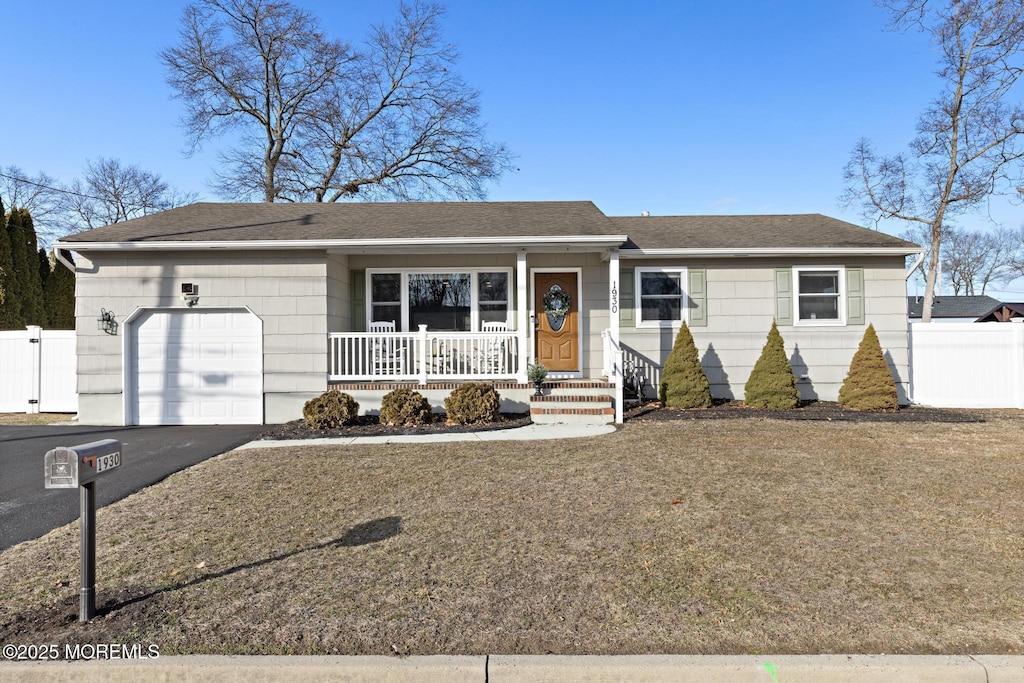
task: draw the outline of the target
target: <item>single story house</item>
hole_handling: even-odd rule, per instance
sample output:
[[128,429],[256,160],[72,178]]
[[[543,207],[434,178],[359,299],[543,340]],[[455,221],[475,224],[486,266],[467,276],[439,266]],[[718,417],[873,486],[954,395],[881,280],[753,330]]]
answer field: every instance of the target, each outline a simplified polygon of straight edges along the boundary
[[[536,420],[621,419],[623,363],[644,369],[652,396],[682,320],[691,328],[715,397],[739,399],[774,318],[778,322],[803,398],[835,399],[867,324],[874,324],[904,403],[907,399],[908,365],[904,257],[922,251],[913,243],[821,215],[608,217],[589,201],[545,202],[282,204],[199,203],[69,236],[54,247],[75,251],[79,414],[82,424],[278,423],[300,418],[303,403],[333,386],[353,394],[366,412],[376,410],[382,395],[397,385],[412,385],[438,406],[458,381],[494,381],[509,411],[531,411]],[[543,397],[535,398],[527,366],[538,361],[550,370]]]
[[[933,298],[931,323],[973,323],[980,317],[988,313],[1001,304],[998,300],[986,295],[955,295],[949,296],[944,295]],[[922,317],[924,296],[907,296],[907,308],[909,322],[920,322]]]

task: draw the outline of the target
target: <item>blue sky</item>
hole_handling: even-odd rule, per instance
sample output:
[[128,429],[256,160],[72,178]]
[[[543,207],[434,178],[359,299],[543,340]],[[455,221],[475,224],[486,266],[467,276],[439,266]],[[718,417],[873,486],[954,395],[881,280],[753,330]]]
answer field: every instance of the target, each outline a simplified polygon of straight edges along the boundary
[[[459,48],[461,76],[479,91],[490,138],[505,143],[517,157],[517,169],[489,189],[490,200],[591,200],[608,215],[821,213],[864,225],[857,210],[841,208],[842,170],[857,139],[868,136],[883,153],[903,152],[913,135],[917,117],[938,90],[933,49],[923,34],[887,32],[885,13],[867,0],[768,2],[761,0],[707,1],[559,2],[555,0],[450,0],[445,35]],[[31,175],[41,171],[65,182],[79,175],[88,158],[113,157],[158,173],[176,187],[217,201],[205,184],[216,164],[216,140],[188,159],[182,154],[186,142],[178,123],[183,109],[165,82],[158,51],[175,43],[184,0],[83,2],[7,3],[4,9],[4,138],[0,148],[0,165],[15,164]],[[398,2],[294,1],[319,17],[327,34],[359,44],[372,24],[392,21]],[[1022,225],[1021,208],[997,199],[988,213],[1011,228]],[[989,215],[961,219],[962,227],[984,229]],[[904,226],[894,223],[881,229],[897,234]]]

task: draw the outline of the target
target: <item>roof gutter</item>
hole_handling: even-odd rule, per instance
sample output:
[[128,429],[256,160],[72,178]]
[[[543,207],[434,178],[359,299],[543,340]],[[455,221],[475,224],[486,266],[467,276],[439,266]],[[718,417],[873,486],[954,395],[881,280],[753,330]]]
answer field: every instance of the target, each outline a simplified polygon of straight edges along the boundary
[[627,240],[626,235],[566,235],[562,236],[452,237],[404,239],[400,238],[348,240],[245,240],[203,241],[194,240],[164,241],[84,242],[56,242],[53,247],[77,251],[109,251],[130,250],[149,251],[227,249],[266,250],[393,248],[499,246],[505,246],[518,249],[524,246],[552,246],[562,244],[595,247],[617,247]]
[[911,249],[900,247],[799,247],[795,248],[779,247],[766,248],[694,248],[672,249],[620,249],[620,259],[634,259],[674,257],[737,258],[775,256],[842,256],[846,255],[893,256],[907,256],[908,254],[919,253],[920,249]]

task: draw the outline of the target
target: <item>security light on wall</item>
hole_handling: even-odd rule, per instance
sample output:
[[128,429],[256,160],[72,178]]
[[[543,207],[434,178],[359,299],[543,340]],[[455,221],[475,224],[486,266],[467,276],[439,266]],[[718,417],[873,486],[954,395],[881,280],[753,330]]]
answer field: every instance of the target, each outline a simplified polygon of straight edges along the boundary
[[181,290],[183,299],[189,307],[193,307],[198,303],[199,297],[199,289],[197,284],[189,283],[182,283]]
[[114,313],[101,308],[101,312],[100,316],[97,320],[97,325],[98,329],[115,336],[117,333],[118,324],[114,317]]

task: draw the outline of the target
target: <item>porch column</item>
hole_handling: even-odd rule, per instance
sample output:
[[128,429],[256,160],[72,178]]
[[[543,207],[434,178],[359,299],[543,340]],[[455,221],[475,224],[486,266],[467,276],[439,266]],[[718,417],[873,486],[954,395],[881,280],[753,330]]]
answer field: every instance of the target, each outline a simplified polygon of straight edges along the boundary
[[608,260],[609,264],[609,324],[610,348],[606,350],[606,354],[610,350],[612,354],[610,361],[611,375],[608,379],[614,385],[615,415],[615,423],[623,423],[622,352],[620,342],[619,310],[620,284],[619,249],[611,249]]
[[529,323],[528,276],[526,258],[526,249],[516,251],[516,276],[517,294],[516,327],[518,331],[519,345],[519,360],[516,381],[522,384],[527,383],[527,365],[532,357],[530,342],[532,338],[532,329]]

